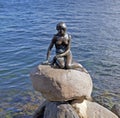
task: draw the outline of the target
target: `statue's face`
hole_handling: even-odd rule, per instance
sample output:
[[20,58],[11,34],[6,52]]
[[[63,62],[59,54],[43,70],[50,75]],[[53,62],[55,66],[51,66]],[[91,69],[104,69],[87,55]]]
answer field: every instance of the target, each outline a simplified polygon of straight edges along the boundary
[[59,34],[64,36],[66,32],[66,24],[63,22],[61,22],[57,24],[56,28]]
[[60,28],[59,26],[58,31],[61,35],[65,35],[66,29],[65,29],[61,27]]

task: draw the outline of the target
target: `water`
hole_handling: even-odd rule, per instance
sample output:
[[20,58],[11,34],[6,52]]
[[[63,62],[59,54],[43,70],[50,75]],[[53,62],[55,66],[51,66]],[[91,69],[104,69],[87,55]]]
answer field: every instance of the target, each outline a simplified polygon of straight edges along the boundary
[[[17,118],[21,117],[25,118],[29,118],[35,110],[39,105],[43,99],[40,93],[36,92],[33,90],[29,75],[30,71],[41,62],[45,60],[47,48],[53,36],[56,32],[55,28],[56,24],[60,21],[66,22],[68,28],[68,32],[72,35],[72,44],[71,49],[73,53],[73,58],[82,64],[89,72],[92,77],[94,86],[92,97],[97,101],[109,108],[116,103],[120,103],[120,0],[104,0],[100,1],[90,0],[63,0],[59,1],[53,0],[11,0],[3,1],[5,0],[0,0],[0,102],[0,117],[3,118],[11,117]],[[52,56],[55,54],[52,52]]]

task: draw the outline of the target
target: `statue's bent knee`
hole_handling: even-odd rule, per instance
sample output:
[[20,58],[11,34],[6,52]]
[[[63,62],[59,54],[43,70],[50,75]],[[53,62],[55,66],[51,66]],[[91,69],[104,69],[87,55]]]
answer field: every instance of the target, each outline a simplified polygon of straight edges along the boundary
[[71,69],[71,64],[66,64],[66,69]]

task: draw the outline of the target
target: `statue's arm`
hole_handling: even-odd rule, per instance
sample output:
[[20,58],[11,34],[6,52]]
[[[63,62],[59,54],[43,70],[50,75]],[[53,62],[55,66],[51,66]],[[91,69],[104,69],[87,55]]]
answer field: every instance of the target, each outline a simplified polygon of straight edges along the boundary
[[67,49],[64,53],[56,55],[56,57],[62,57],[67,55],[70,50],[71,49]]
[[54,36],[49,46],[47,51],[47,55],[46,60],[48,61],[50,56],[51,50],[53,47],[55,42],[55,38]]

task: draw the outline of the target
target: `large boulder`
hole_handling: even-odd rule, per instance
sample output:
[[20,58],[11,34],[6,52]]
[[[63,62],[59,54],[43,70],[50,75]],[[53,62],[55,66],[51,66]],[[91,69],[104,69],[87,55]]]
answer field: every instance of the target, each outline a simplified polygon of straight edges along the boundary
[[92,80],[89,74],[83,71],[76,70],[70,69],[66,69],[68,70],[62,69],[52,68],[51,66],[47,65],[39,65],[38,67],[34,69],[31,73],[32,84],[33,84],[34,89],[42,93],[43,97],[50,101],[66,101],[74,99],[79,99],[84,96],[84,97],[89,98],[91,98],[91,94],[93,86],[92,84]]
[[75,109],[78,114],[80,118],[117,118],[119,117],[115,115],[115,114],[104,107],[98,104],[99,103],[91,102],[86,100],[80,101],[82,100],[78,101],[80,100],[74,100],[76,101],[72,102],[72,105],[74,109]]

